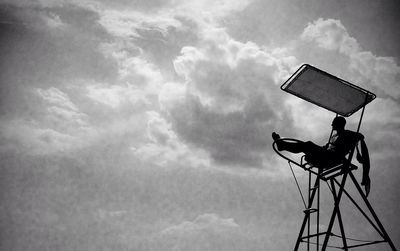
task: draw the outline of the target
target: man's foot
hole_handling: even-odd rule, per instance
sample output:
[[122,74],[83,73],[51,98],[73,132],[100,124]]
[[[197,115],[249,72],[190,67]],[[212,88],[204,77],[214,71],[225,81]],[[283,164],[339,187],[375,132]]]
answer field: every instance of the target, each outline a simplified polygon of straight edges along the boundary
[[273,137],[274,141],[276,141],[280,139],[280,135],[275,132],[272,133],[272,139]]
[[276,142],[277,149],[280,151],[284,150],[282,148],[282,141],[278,140],[280,139],[280,135],[275,132],[273,132],[272,135],[273,140]]

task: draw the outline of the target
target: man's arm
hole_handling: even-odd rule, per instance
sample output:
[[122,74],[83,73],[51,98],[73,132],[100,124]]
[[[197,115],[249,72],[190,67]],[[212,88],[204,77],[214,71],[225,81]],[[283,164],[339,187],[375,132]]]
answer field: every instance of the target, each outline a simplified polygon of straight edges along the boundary
[[362,140],[364,139],[360,140],[361,150],[361,155],[357,145],[357,160],[361,163],[363,164],[363,172],[361,185],[364,185],[365,187],[366,195],[367,197],[370,191],[370,180],[369,176],[370,166],[370,162],[368,149],[364,140]]

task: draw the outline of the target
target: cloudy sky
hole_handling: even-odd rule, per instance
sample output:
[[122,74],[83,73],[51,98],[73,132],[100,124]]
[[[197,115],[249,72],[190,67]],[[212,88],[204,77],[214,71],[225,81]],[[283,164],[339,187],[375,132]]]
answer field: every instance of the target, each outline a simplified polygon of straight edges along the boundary
[[[278,87],[303,63],[309,63],[376,93],[378,97],[367,108],[362,129],[371,153],[372,190],[369,199],[396,245],[400,246],[399,188],[400,134],[400,17],[400,4],[394,0],[369,1],[275,0],[164,0],[0,0],[0,158],[0,250],[292,250],[303,217],[301,200],[285,161],[278,158],[271,148],[271,131],[277,131],[285,136],[309,139],[325,145],[334,114],[306,103],[281,91]],[[377,236],[350,206],[344,205],[343,214],[350,237],[373,239]],[[332,204],[330,195],[323,191],[323,206],[328,209]],[[348,119],[348,127],[354,130],[359,112]],[[302,186],[308,180],[304,172],[296,171]],[[371,250],[388,250],[384,244]]]

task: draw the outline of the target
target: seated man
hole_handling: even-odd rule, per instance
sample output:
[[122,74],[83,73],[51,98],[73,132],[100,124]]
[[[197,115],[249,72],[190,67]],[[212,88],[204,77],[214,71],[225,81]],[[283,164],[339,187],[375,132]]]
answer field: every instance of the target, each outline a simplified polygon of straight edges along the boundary
[[280,136],[274,132],[272,133],[272,137],[276,143],[277,149],[281,151],[285,150],[294,153],[299,153],[301,152],[305,154],[305,159],[309,162],[321,168],[325,168],[333,166],[342,162],[346,159],[345,156],[349,153],[352,148],[356,146],[359,141],[361,142],[361,154],[357,146],[357,160],[363,164],[363,176],[361,184],[365,186],[366,194],[368,195],[370,189],[369,168],[369,159],[368,150],[364,141],[364,136],[360,133],[348,130],[345,130],[346,121],[344,117],[336,117],[332,123],[332,128],[334,132],[328,143],[324,146],[320,146],[310,141],[305,142],[301,141],[297,142],[287,142],[280,140]]

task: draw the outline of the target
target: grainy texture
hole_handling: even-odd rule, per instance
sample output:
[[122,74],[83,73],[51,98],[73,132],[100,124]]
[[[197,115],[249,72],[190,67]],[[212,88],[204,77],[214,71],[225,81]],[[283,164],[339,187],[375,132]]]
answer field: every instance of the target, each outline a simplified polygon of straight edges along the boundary
[[[396,245],[400,246],[399,160],[400,124],[399,10],[398,1],[286,1],[238,1],[82,0],[0,0],[0,250],[289,250],[293,248],[302,218],[302,205],[287,165],[272,152],[271,131],[277,131],[283,135],[326,143],[334,114],[302,101],[280,90],[279,86],[303,63],[308,63],[378,94],[376,99],[367,108],[361,131],[365,136],[371,155],[371,202]],[[345,205],[342,214],[352,236],[367,239],[377,236]],[[330,209],[331,197],[325,190],[322,205]],[[348,117],[348,129],[354,129],[358,114]],[[296,169],[301,186],[308,180],[302,171]]]

